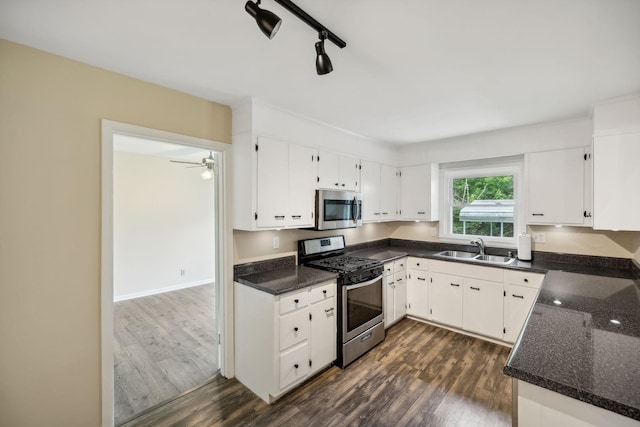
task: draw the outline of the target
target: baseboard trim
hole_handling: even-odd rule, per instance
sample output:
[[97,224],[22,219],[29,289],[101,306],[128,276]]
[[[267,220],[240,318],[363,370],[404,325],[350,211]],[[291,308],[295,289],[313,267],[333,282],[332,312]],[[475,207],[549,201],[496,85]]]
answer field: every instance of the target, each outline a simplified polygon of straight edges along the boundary
[[118,302],[157,294],[179,290],[211,283],[212,285],[216,280],[212,278],[183,284],[173,285],[171,286],[144,291],[127,294],[119,296],[114,296],[114,302]]

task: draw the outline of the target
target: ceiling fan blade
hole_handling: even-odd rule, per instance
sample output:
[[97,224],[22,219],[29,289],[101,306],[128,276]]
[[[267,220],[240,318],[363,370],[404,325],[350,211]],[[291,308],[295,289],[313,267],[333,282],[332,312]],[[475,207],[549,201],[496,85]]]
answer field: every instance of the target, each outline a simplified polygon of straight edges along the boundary
[[185,168],[198,168],[206,166],[204,165],[199,165],[195,166],[188,166]]
[[175,160],[170,160],[170,162],[178,163],[189,164],[202,166],[202,164],[197,162],[178,161]]

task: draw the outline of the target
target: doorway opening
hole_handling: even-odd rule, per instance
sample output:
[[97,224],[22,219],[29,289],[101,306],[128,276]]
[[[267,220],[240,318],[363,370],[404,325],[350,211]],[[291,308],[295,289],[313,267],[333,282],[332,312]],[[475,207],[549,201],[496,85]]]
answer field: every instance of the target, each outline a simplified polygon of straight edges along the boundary
[[222,144],[103,120],[103,283],[102,290],[103,362],[103,425],[121,425],[212,380],[224,365],[222,334],[224,323],[225,244],[227,235],[225,220],[224,164],[226,144]]

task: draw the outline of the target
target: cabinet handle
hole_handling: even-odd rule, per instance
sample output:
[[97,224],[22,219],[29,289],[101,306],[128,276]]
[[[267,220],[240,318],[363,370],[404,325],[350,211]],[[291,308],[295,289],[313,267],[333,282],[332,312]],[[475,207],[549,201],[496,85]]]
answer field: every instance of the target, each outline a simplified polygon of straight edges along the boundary
[[380,213],[378,212],[374,212],[373,215],[380,215]]
[[400,282],[404,279],[400,278],[396,281]]
[[277,220],[284,220],[285,218],[285,216],[283,215],[277,215],[273,217]]
[[417,213],[417,214],[422,215],[426,214],[425,213],[425,211],[420,211],[418,212]]
[[298,364],[294,364],[294,368],[297,369],[298,369],[299,365]]
[[366,335],[361,338],[361,342],[363,342],[368,339],[372,336],[372,333],[370,333]]
[[388,212],[382,212],[382,215],[388,215]]
[[420,266],[420,263],[416,263],[417,266]]
[[335,308],[328,308],[330,309],[325,309],[325,312],[328,313],[332,312],[334,309]]
[[336,183],[333,185],[338,186],[339,186],[339,183]]
[[301,219],[302,216],[300,215],[292,215],[292,219],[299,219],[297,220]]
[[474,287],[470,287],[470,289],[478,291],[480,291],[480,288]]
[[294,331],[297,332],[298,332],[299,328],[298,327],[294,327]]
[[341,187],[345,187],[345,184],[344,183],[340,184],[343,186]]
[[450,283],[451,286],[457,287],[461,286],[458,284]]
[[424,281],[426,281],[426,278],[422,278],[418,277],[417,280]]
[[542,213],[532,213],[532,216],[544,216],[544,214]]
[[326,289],[322,291],[324,293],[322,294],[327,294],[327,290]]
[[299,299],[295,299],[294,302],[296,304],[300,303],[299,302]]
[[520,295],[512,294],[513,297],[517,298],[524,299],[524,296]]

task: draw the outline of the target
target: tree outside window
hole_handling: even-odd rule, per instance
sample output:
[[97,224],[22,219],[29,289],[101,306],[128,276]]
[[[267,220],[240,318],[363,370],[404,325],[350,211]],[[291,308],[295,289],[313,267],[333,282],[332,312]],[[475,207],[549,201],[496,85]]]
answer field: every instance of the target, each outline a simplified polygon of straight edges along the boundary
[[509,174],[504,176],[466,177],[453,179],[452,222],[452,234],[503,237],[514,237],[514,176]]

